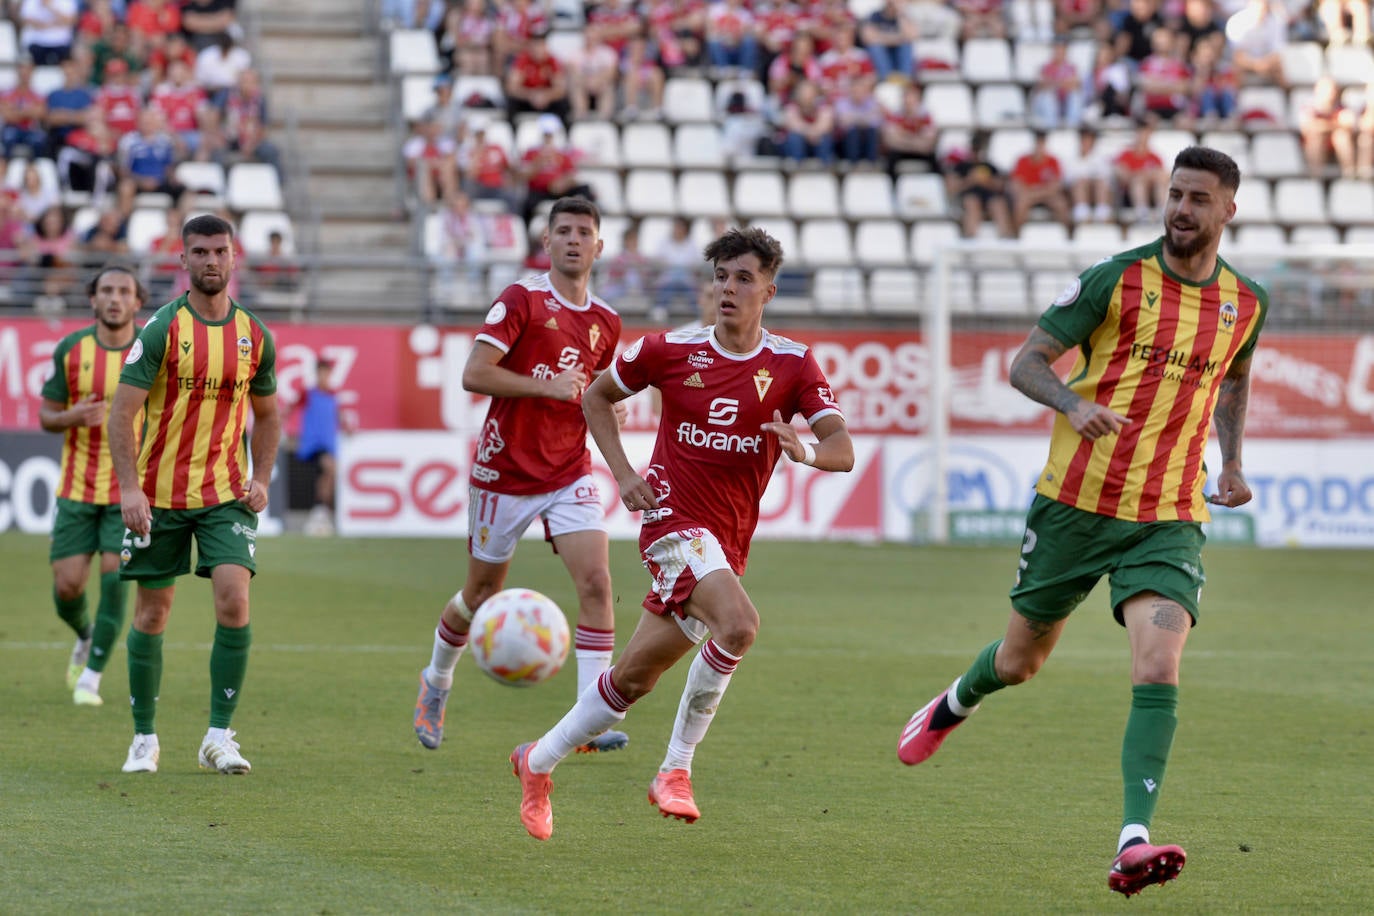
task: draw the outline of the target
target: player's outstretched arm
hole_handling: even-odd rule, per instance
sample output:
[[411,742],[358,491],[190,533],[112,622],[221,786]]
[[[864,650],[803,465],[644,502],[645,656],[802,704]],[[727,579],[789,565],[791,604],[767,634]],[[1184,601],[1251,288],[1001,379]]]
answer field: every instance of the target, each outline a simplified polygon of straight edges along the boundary
[[653,490],[645,480],[636,473],[625,452],[620,435],[621,423],[617,416],[616,404],[630,396],[617,385],[611,373],[602,373],[582,395],[582,406],[587,425],[608,467],[618,483],[622,500],[628,509],[635,511],[657,508],[657,503]]
[[1035,327],[1013,360],[1010,371],[1010,382],[1016,389],[1035,401],[1063,413],[1075,431],[1090,442],[1102,436],[1117,433],[1130,420],[1106,407],[1084,399],[1066,386],[1053,369],[1053,365],[1070,347],[1042,329]]
[[119,383],[110,410],[107,432],[113,469],[120,484],[122,518],[126,527],[136,535],[145,536],[150,532],[151,513],[147,497],[142,490],[137,473],[137,459],[135,445],[135,420],[147,397],[147,391],[126,383]]
[[561,372],[549,378],[538,378],[517,373],[498,364],[505,354],[498,348],[483,341],[477,341],[469,353],[462,377],[463,388],[470,392],[497,397],[544,397],[565,401],[576,400],[587,386],[589,379],[584,369],[579,365]]

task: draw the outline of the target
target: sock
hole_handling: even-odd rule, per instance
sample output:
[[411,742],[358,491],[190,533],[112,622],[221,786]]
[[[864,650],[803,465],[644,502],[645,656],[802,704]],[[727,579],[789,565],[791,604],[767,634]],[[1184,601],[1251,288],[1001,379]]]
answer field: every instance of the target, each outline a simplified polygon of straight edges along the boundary
[[92,645],[87,667],[90,671],[102,673],[108,661],[110,652],[123,626],[125,615],[127,584],[121,581],[119,571],[100,574],[100,601],[92,633]]
[[577,695],[579,696],[589,687],[597,681],[610,666],[614,648],[614,630],[596,629],[579,625],[575,629],[574,643],[577,666]]
[[239,628],[231,628],[217,624],[210,659],[211,702],[209,724],[211,728],[228,728],[235,710],[246,674],[251,636],[250,624]]
[[91,635],[91,626],[87,613],[87,600],[84,592],[73,599],[61,599],[54,585],[53,592],[53,598],[57,615],[65,623],[82,639],[88,639]]
[[529,767],[532,772],[549,774],[562,759],[573,753],[575,749],[624,719],[631,702],[616,690],[612,681],[613,667],[601,675],[593,688],[582,693],[573,707],[555,726],[539,739],[529,756]]
[[660,768],[660,773],[675,769],[684,769],[690,774],[696,747],[704,737],[714,718],[720,701],[741,658],[725,651],[711,639],[706,642],[691,664],[664,760]]
[[986,695],[1001,689],[1006,686],[995,674],[995,654],[1002,641],[998,639],[982,649],[966,673],[955,682],[953,688],[937,706],[931,715],[929,727],[933,730],[948,728],[956,724],[972,712]]
[[102,672],[94,670],[88,665],[79,676],[76,688],[82,690],[98,694],[102,677]]
[[468,642],[469,636],[465,633],[459,633],[447,625],[441,618],[436,628],[431,661],[425,672],[426,681],[430,686],[440,689],[451,689],[454,669]]
[[162,634],[147,634],[130,627],[126,641],[129,676],[131,709],[137,734],[151,735],[155,733],[154,723],[162,670]]
[[1118,847],[1118,854],[1131,846],[1149,842],[1149,831],[1145,826],[1138,824],[1128,824],[1123,827],[1119,836]]
[[1123,825],[1138,825],[1148,828],[1161,790],[1177,721],[1178,688],[1174,685],[1160,684],[1143,684],[1132,687],[1132,701],[1122,746],[1123,806]]

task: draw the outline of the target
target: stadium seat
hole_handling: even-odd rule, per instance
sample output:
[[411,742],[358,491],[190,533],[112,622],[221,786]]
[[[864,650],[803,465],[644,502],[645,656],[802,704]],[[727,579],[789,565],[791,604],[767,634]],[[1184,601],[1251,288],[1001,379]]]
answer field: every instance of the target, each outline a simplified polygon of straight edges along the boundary
[[438,261],[444,257],[443,246],[442,214],[436,211],[426,214],[421,225],[421,251],[424,256],[431,261]]
[[1174,159],[1182,149],[1197,144],[1197,135],[1191,131],[1173,128],[1160,128],[1155,130],[1150,139],[1150,146],[1160,157],[1167,169],[1171,169]]
[[1131,223],[1125,227],[1122,244],[1123,248],[1133,248],[1148,244],[1159,238],[1163,233],[1162,221],[1151,220],[1147,222]]
[[[31,161],[38,172],[43,191],[52,196],[61,196],[61,183],[55,162],[51,158],[40,157]],[[26,159],[16,158],[7,162],[4,186],[17,190],[22,187],[24,173],[29,163]]]
[[530,272],[518,263],[503,262],[505,263],[492,263],[487,269],[487,299],[488,303],[499,297],[506,288]]
[[994,128],[1010,125],[1014,126],[1026,123],[1026,93],[1022,87],[1013,83],[989,83],[978,86],[975,98],[975,113],[978,125],[985,128]]
[[1028,222],[1022,226],[1018,236],[1021,245],[1031,252],[1026,259],[1028,264],[1038,267],[1059,266],[1069,266],[1072,260],[1069,232],[1062,223],[1048,220],[1038,220]]
[[1325,71],[1325,60],[1322,45],[1314,41],[1289,41],[1280,50],[1284,77],[1289,85],[1312,85]]
[[631,220],[623,216],[606,215],[603,213],[600,229],[598,235],[603,243],[602,261],[614,257],[623,251],[623,240],[625,232],[630,226]]
[[1332,222],[1342,226],[1374,224],[1374,186],[1368,179],[1349,179],[1344,178],[1332,180],[1327,191],[1327,206],[1328,214]]
[[936,151],[936,158],[942,162],[948,161],[953,155],[964,155],[968,153],[973,132],[972,127],[956,128],[942,128],[937,136]]
[[425,73],[432,74],[440,72],[441,64],[436,44],[434,33],[425,29],[398,29],[391,32],[389,41],[391,74]]
[[253,210],[243,214],[238,223],[238,237],[247,256],[263,256],[270,252],[270,233],[281,232],[283,239],[283,253],[290,255],[295,255],[295,241],[294,228],[288,214],[281,211],[267,211]]
[[638,220],[639,242],[640,251],[649,257],[653,257],[671,235],[673,224],[673,218],[666,216],[650,216]]
[[9,65],[16,63],[19,58],[19,52],[16,28],[13,22],[7,19],[0,19],[0,64]]
[[761,217],[750,221],[746,224],[762,229],[780,243],[786,259],[793,262],[800,259],[800,249],[798,239],[798,231],[794,221],[780,217]]
[[1321,181],[1309,178],[1279,178],[1274,184],[1273,203],[1276,222],[1290,226],[1298,224],[1324,224],[1328,222],[1326,210],[1326,194]]
[[[977,311],[974,280],[974,275],[970,270],[962,268],[952,268],[947,271],[947,311],[951,314],[971,314]],[[940,272],[933,269],[924,273],[924,301],[923,312],[928,312],[937,307],[940,296]]]
[[841,183],[841,207],[843,215],[849,219],[886,219],[894,216],[894,187],[891,179],[885,172],[854,171],[844,176]]
[[168,231],[167,211],[150,208],[137,208],[131,212],[126,225],[126,240],[131,252],[137,254],[144,254],[148,252],[155,241]]
[[419,120],[434,104],[436,97],[433,87],[434,78],[430,75],[420,74],[409,74],[401,77],[399,83],[402,115],[405,121],[413,123]]
[[1024,272],[1019,269],[994,268],[977,271],[977,284],[978,312],[985,314],[1028,314],[1031,310]]
[[862,271],[851,267],[822,267],[814,273],[812,296],[815,310],[822,314],[857,314],[866,311],[866,291]]
[[671,140],[668,127],[663,124],[648,122],[635,122],[624,126],[621,135],[621,152],[624,165],[630,168],[670,168],[673,163]]
[[673,156],[675,164],[678,168],[699,168],[722,169],[727,165],[720,129],[717,125],[710,123],[689,123],[678,126],[674,132],[673,143]]
[[583,32],[579,29],[553,29],[547,33],[546,42],[550,55],[566,66],[574,63],[581,57],[585,50],[585,42]]
[[1289,127],[1288,99],[1283,89],[1269,85],[1242,85],[1237,94],[1237,112],[1249,122],[1253,122],[1256,114],[1263,113],[1274,127]]
[[1047,132],[1046,145],[1047,151],[1057,158],[1063,170],[1067,173],[1076,167],[1080,160],[1080,142],[1077,129],[1067,128],[1058,128]]
[[[992,131],[989,141],[987,155],[990,162],[1006,173],[1010,173],[1019,158],[1032,150],[1034,143],[1033,135],[1029,128],[1013,127],[1001,127]],[[1061,161],[1061,169],[1065,164]]]
[[1239,227],[1251,223],[1270,223],[1274,221],[1273,203],[1270,182],[1264,178],[1250,177],[1242,180],[1235,194],[1236,211],[1231,223]]
[[1012,58],[1009,44],[1006,40],[997,38],[970,38],[963,43],[960,71],[966,81],[975,85],[986,83],[1010,82],[1013,78]]
[[1293,133],[1285,131],[1259,132],[1250,141],[1250,174],[1264,178],[1278,178],[1305,175],[1307,170],[1298,137]]
[[960,79],[960,54],[958,46],[952,37],[919,38],[913,43],[914,55],[920,69],[920,76],[924,81],[955,80]]
[[92,206],[83,206],[76,209],[72,214],[69,225],[70,230],[79,238],[83,236],[98,224],[100,217],[100,211]]
[[231,165],[228,171],[224,198],[227,206],[232,210],[240,212],[250,210],[285,210],[278,172],[272,165],[264,163],[241,162]]
[[504,91],[500,80],[497,76],[482,74],[457,74],[453,87],[453,99],[470,110],[480,110],[484,107],[470,105],[471,101],[484,99],[489,102],[491,108],[504,109],[505,103]]
[[173,169],[176,180],[187,189],[207,193],[216,198],[224,198],[227,186],[227,180],[223,166],[217,162],[182,161]]
[[1033,40],[1049,40],[1053,35],[1054,6],[1051,0],[1009,0],[1007,7],[1011,33],[1020,41]]
[[678,179],[677,200],[677,213],[689,217],[727,217],[730,213],[729,194],[724,173],[718,170],[689,170],[681,173]]
[[908,262],[908,248],[907,231],[903,223],[892,219],[867,219],[858,222],[855,232],[854,245],[857,262],[863,266],[905,266]]
[[1363,246],[1374,247],[1374,225],[1359,225],[1347,227],[1343,236],[1343,243],[1352,246]]
[[1341,45],[1334,44],[1327,47],[1325,59],[1327,73],[1341,86],[1364,85],[1374,80],[1374,56],[1368,46],[1351,44]]
[[578,180],[592,187],[597,205],[603,214],[619,215],[625,213],[625,207],[620,174],[615,169],[595,168],[579,168],[578,173]]
[[911,228],[910,243],[911,262],[921,267],[929,267],[935,263],[936,255],[940,249],[959,242],[961,237],[958,225],[953,221],[946,219],[927,219],[916,222]]
[[490,261],[498,263],[522,264],[529,253],[531,233],[520,217],[513,214],[491,214],[486,221],[487,235],[487,254]]
[[1235,249],[1240,252],[1251,253],[1257,252],[1266,256],[1273,256],[1287,245],[1287,234],[1281,226],[1271,223],[1255,223],[1237,227],[1234,241]]
[[[517,118],[514,129],[514,137],[515,155],[518,157],[541,144],[546,124],[551,126],[553,122],[547,121],[543,118],[525,115]],[[560,121],[553,129],[555,143],[561,147],[568,144],[566,129]]]
[[516,154],[514,128],[511,123],[503,118],[490,118],[479,122],[485,125],[485,135],[489,142],[501,146],[508,156],[514,158]]
[[573,123],[569,132],[569,144],[584,155],[583,163],[592,166],[615,169],[621,167],[620,134],[619,128],[613,123],[606,121],[581,120]]
[[1073,233],[1073,249],[1079,257],[1098,257],[1116,252],[1122,248],[1123,234],[1120,227],[1114,223],[1088,223],[1076,226]]
[[714,112],[714,97],[711,84],[703,78],[689,77],[669,77],[664,84],[662,111],[665,119],[674,124],[689,122],[713,122],[715,117]]
[[840,215],[838,183],[835,174],[830,171],[800,171],[793,174],[788,184],[788,215],[799,220],[818,218],[834,218]]
[[64,77],[61,66],[49,65],[47,66],[36,66],[32,73],[30,86],[36,94],[45,97],[55,90],[61,88],[64,83]]
[[722,80],[716,84],[714,92],[714,104],[715,118],[717,122],[727,115],[730,99],[736,92],[744,96],[748,110],[752,112],[763,112],[768,104],[767,91],[764,85],[757,79],[745,77],[738,77]]
[[1013,43],[1013,80],[1028,88],[1032,86],[1038,81],[1041,68],[1051,58],[1052,44],[1042,41],[1021,39]]
[[675,184],[671,173],[665,169],[640,168],[629,171],[627,175],[624,190],[626,211],[631,215],[637,216],[658,215],[674,215],[677,200]]
[[1201,145],[1216,149],[1232,157],[1240,168],[1243,176],[1250,172],[1250,153],[1251,139],[1245,132],[1231,130],[1216,130],[1203,133],[1199,141]]
[[885,113],[895,113],[900,110],[904,94],[904,83],[897,81],[885,80],[874,86],[873,93]]
[[906,173],[898,176],[895,191],[897,216],[907,221],[935,219],[944,219],[950,215],[944,179],[939,175],[930,173]]
[[1325,247],[1339,245],[1341,241],[1340,231],[1336,227],[1326,224],[1308,224],[1294,227],[1290,234],[1289,241],[1292,246]]
[[1029,308],[1031,312],[1039,312],[1048,308],[1069,285],[1077,279],[1077,272],[1068,269],[1058,270],[1037,270],[1031,273],[1028,294]]
[[919,312],[921,287],[919,276],[915,270],[895,268],[881,268],[871,271],[869,278],[868,299],[871,310],[876,313],[891,314],[915,314]]
[[755,171],[738,173],[734,182],[733,209],[742,219],[761,217],[780,217],[787,215],[786,191],[783,177],[779,172]]
[[923,96],[923,102],[935,125],[941,128],[959,127],[968,128],[975,125],[975,113],[972,88],[963,83],[943,82],[926,85]]
[[850,266],[855,261],[850,231],[846,223],[838,219],[812,219],[801,222],[799,236],[802,262],[811,267],[834,266]]

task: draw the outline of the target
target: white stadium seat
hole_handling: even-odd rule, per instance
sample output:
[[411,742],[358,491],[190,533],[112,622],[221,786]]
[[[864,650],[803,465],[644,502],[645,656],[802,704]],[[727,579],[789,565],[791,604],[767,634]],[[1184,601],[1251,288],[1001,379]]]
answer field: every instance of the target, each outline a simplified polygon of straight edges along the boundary
[[1013,74],[1015,81],[1029,88],[1038,81],[1041,68],[1052,57],[1052,45],[1046,42],[1022,39],[1014,43],[1013,54],[1014,59]]
[[1342,179],[1333,180],[1328,187],[1328,214],[1332,222],[1341,225],[1349,225],[1353,224],[1366,225],[1374,224],[1374,185],[1367,179]]
[[997,268],[980,270],[977,275],[978,312],[990,314],[1025,314],[1031,311],[1024,272],[1019,269],[1007,269]]
[[[1031,152],[1035,143],[1030,128],[1002,127],[992,131],[989,141],[987,155],[990,162],[1006,173],[1010,173],[1019,158]],[[1061,160],[1061,169],[1065,165]]]
[[620,146],[620,130],[614,123],[605,121],[582,120],[573,123],[569,132],[569,144],[584,155],[583,164],[606,168],[618,168],[622,165]]
[[813,267],[830,266],[850,266],[855,260],[849,228],[844,221],[837,219],[812,219],[801,223],[800,234],[801,262]]
[[1308,224],[1294,227],[1290,234],[1289,240],[1291,245],[1298,246],[1323,247],[1337,245],[1341,242],[1340,232],[1336,227],[1325,224]]
[[615,169],[595,168],[579,168],[578,173],[578,180],[590,186],[594,192],[597,205],[603,214],[619,215],[625,212],[624,197],[620,175]]
[[1259,252],[1266,255],[1273,255],[1286,245],[1286,233],[1281,226],[1271,223],[1254,223],[1237,227],[1234,241],[1235,249],[1244,252]]
[[1250,140],[1250,175],[1266,178],[1276,178],[1305,175],[1307,171],[1303,154],[1297,136],[1287,131],[1259,132]]
[[1329,45],[1326,51],[1326,68],[1329,75],[1341,86],[1364,85],[1374,80],[1374,54],[1367,45]]
[[654,215],[674,215],[677,200],[675,184],[671,173],[663,169],[634,169],[627,174],[624,191],[626,209],[629,214],[637,216]]
[[391,67],[392,74],[424,73],[429,74],[439,73],[441,66],[434,34],[426,29],[400,29],[392,31],[389,40]]
[[131,251],[136,254],[146,254],[157,239],[162,237],[168,230],[167,211],[163,209],[149,208],[136,208],[131,213],[126,226],[126,240]]
[[841,185],[841,204],[843,215],[850,219],[879,219],[890,218],[895,214],[893,182],[885,172],[850,172],[843,177]]
[[633,168],[647,167],[656,168],[670,168],[673,163],[673,158],[669,128],[663,124],[647,122],[635,122],[624,126],[621,135],[621,152],[623,163],[626,167]]
[[961,127],[972,127],[975,123],[975,111],[972,89],[964,83],[933,83],[926,86],[923,96],[923,102],[935,125],[940,128]]
[[1301,42],[1289,41],[1280,50],[1284,77],[1289,85],[1312,85],[1325,71],[1325,61],[1322,45],[1314,41],[1305,41]]
[[1026,94],[1022,87],[1013,83],[990,83],[978,86],[975,98],[975,115],[979,126],[990,128],[1008,125],[1020,125],[1026,121]]
[[284,210],[284,202],[278,174],[274,166],[264,163],[241,162],[231,165],[228,171],[225,193],[225,202],[230,209],[235,211],[258,210]]
[[1324,224],[1328,222],[1326,210],[1326,195],[1321,181],[1309,178],[1284,178],[1276,181],[1274,187],[1274,215],[1277,222],[1291,226],[1297,224]]
[[680,168],[703,168],[724,169],[726,162],[720,128],[713,123],[690,123],[678,126],[674,132],[673,145],[673,157],[676,166]]
[[717,170],[692,170],[683,172],[678,178],[677,201],[677,213],[690,217],[727,217],[730,213],[729,194],[724,173]]
[[866,308],[866,290],[862,271],[851,267],[821,267],[814,273],[812,297],[815,309],[818,313],[861,314]]
[[1273,205],[1271,187],[1268,180],[1256,177],[1247,177],[1242,180],[1235,194],[1236,211],[1231,223],[1239,227],[1249,223],[1269,223],[1274,221]]
[[744,224],[762,229],[779,242],[787,260],[794,263],[801,258],[798,237],[798,231],[794,221],[780,217],[761,217],[749,221]]
[[869,304],[874,313],[915,315],[920,309],[921,288],[919,276],[915,270],[898,268],[880,268],[871,271],[869,279]]
[[961,72],[965,80],[974,84],[1011,81],[1013,77],[1012,57],[1010,47],[1006,40],[995,38],[970,38],[964,42],[961,57]]
[[788,184],[788,214],[796,219],[831,218],[840,215],[838,182],[834,173],[827,171],[808,172],[802,171],[793,174]]
[[902,222],[891,219],[870,219],[859,221],[855,231],[854,246],[857,262],[863,266],[905,266],[908,262],[908,251],[907,230]]
[[713,90],[710,83],[703,78],[687,77],[670,77],[664,82],[662,111],[667,120],[675,124],[686,122],[711,122],[715,119]]
[[243,214],[238,223],[238,237],[247,256],[266,256],[270,251],[270,234],[278,231],[283,236],[283,253],[289,255],[296,254],[294,228],[288,214],[281,211],[267,211],[253,210]]
[[945,184],[941,175],[928,173],[906,173],[898,176],[895,191],[897,216],[909,221],[937,218],[942,219],[950,215]]
[[783,176],[776,172],[750,171],[738,174],[734,182],[733,209],[741,217],[746,219],[758,217],[781,217],[787,215],[786,191]]
[[912,227],[910,249],[911,259],[917,266],[928,267],[934,264],[937,250],[959,241],[961,237],[958,225],[952,221],[945,219],[928,219],[916,222]]

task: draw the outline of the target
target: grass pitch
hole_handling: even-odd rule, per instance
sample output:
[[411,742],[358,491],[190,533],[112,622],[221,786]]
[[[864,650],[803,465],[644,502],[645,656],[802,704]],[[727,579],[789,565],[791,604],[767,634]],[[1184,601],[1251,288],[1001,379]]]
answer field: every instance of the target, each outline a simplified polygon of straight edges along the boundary
[[[208,650],[213,628],[208,582],[183,578],[167,635],[160,710],[161,772],[120,774],[131,733],[122,637],[106,674],[102,709],[73,708],[62,680],[71,637],[52,611],[45,538],[0,534],[0,913],[141,912],[333,913],[526,912],[1083,913],[1368,912],[1374,889],[1369,843],[1374,816],[1374,643],[1367,620],[1370,553],[1209,549],[1202,621],[1185,655],[1179,729],[1153,836],[1186,847],[1190,861],[1179,881],[1126,901],[1105,888],[1120,816],[1119,745],[1130,695],[1126,638],[1105,610],[1104,588],[1088,599],[1036,681],[997,695],[929,764],[907,769],[895,760],[895,738],[910,713],[950,682],[1004,626],[1015,549],[758,543],[746,584],[764,619],[759,640],[742,664],[695,764],[694,785],[703,816],[694,826],[662,819],[644,796],[665,744],[687,665],[680,664],[628,716],[628,750],[567,760],[555,774],[555,837],[542,844],[524,834],[507,756],[515,743],[539,736],[573,702],[574,661],[550,683],[525,691],[498,686],[461,661],[441,750],[424,751],[409,725],[419,669],[426,663],[439,606],[460,585],[466,560],[460,543],[417,540],[311,540],[290,536],[260,542],[252,659],[235,726],[254,773],[224,778],[195,768],[208,710]],[[629,543],[612,544],[621,647],[633,629],[647,580]],[[523,543],[510,580],[573,604],[563,568],[541,544]]]

